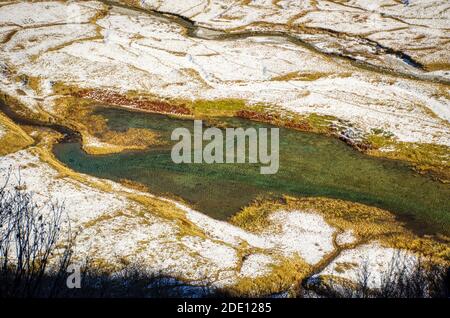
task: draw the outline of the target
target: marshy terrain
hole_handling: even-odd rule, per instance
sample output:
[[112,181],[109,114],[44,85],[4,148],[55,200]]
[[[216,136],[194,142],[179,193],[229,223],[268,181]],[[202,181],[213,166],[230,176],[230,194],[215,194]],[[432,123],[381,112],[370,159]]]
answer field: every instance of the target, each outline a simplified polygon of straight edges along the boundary
[[[70,240],[71,261],[84,264],[89,260],[86,291],[98,296],[97,281],[114,295],[124,295],[124,280],[141,287],[144,282],[170,281],[181,288],[182,296],[196,296],[195,290],[227,296],[332,296],[357,297],[434,296],[434,283],[441,284],[450,263],[450,65],[448,1],[389,1],[378,3],[357,0],[341,1],[230,1],[226,0],[160,1],[49,1],[4,1],[0,3],[0,190],[30,199],[36,209],[36,219],[45,220],[52,212],[52,203],[63,203],[67,220],[58,226],[61,234],[74,233]],[[272,175],[260,175],[260,164],[175,164],[171,158],[171,132],[178,127],[192,131],[195,118],[203,120],[205,127],[280,128],[279,171]],[[63,234],[51,242],[56,251],[47,261],[54,262],[69,239]],[[41,279],[53,281],[53,271],[42,270]],[[148,292],[155,296],[170,296],[157,288]],[[361,273],[371,274],[361,284]],[[138,287],[129,294],[143,295]],[[27,284],[20,286],[29,293]]]
[[[193,131],[193,120],[172,118],[165,115],[142,113],[104,107],[97,107],[92,114],[105,118],[109,129],[118,132],[125,132],[131,129],[147,129],[156,135],[160,145],[150,146],[148,150],[138,151],[130,151],[107,155],[89,155],[82,148],[81,143],[62,143],[55,145],[54,150],[57,159],[76,171],[117,181],[128,180],[147,186],[150,192],[160,195],[174,195],[185,200],[194,208],[217,219],[226,220],[257,198],[286,194],[290,195],[327,197],[357,202],[386,209],[397,213],[423,233],[441,232],[447,234],[450,228],[450,186],[426,176],[419,175],[405,162],[370,157],[354,150],[341,141],[322,135],[282,128],[280,132],[280,169],[275,175],[261,175],[259,170],[260,164],[175,164],[171,158],[171,150],[174,143],[169,139],[173,130],[180,127]],[[204,125],[218,124],[222,127],[260,128],[266,125],[241,119],[229,118],[213,118]],[[247,155],[249,146],[247,141],[246,146]]]

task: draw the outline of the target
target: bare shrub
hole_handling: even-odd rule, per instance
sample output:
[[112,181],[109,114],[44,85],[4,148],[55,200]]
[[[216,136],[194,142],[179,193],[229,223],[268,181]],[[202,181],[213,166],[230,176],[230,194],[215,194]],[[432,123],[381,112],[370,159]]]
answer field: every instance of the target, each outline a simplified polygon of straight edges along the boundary
[[[59,256],[51,264],[50,259],[57,251],[57,243],[60,237],[62,220],[65,208],[61,205],[51,203],[41,209],[34,203],[32,194],[25,191],[25,186],[21,182],[19,176],[17,184],[13,187],[8,187],[11,174],[9,170],[5,181],[0,189],[0,297],[35,297],[39,295],[45,295],[50,297],[56,292],[58,284],[65,275],[71,255],[70,241],[71,243],[70,231],[67,232],[67,245],[58,250]],[[48,274],[51,270],[52,274],[50,281]]]
[[313,290],[318,296],[337,298],[448,298],[450,295],[450,267],[438,264],[428,259],[419,258],[417,259],[409,257],[404,253],[396,253],[392,258],[385,272],[381,275],[380,284],[377,288],[370,288],[369,283],[369,278],[375,274],[370,272],[367,260],[363,262],[358,273],[358,277],[356,282],[349,281],[338,277],[329,276],[325,278],[316,277],[313,281],[307,282],[303,285],[305,288]]
[[448,283],[449,268],[435,263],[430,260],[419,259],[413,263],[411,260],[401,256],[395,256],[391,262],[389,269],[382,277],[380,289],[376,291],[376,296],[384,298],[437,298],[449,296],[449,287]]
[[81,276],[82,288],[78,289],[66,290],[62,297],[78,298],[76,297],[91,298],[168,298],[193,297],[207,297],[212,295],[216,292],[211,288],[207,286],[194,286],[172,277],[167,276],[161,273],[148,272],[147,268],[139,264],[129,264],[120,271],[113,273],[96,268],[86,263],[81,269]]
[[[70,232],[70,226],[67,227],[66,237],[62,237],[61,227],[64,222],[64,207],[58,204],[50,203],[40,208],[34,202],[32,194],[26,191],[26,187],[20,180],[20,173],[17,181],[13,187],[10,181],[11,171],[8,171],[6,179],[0,188],[0,298],[45,298],[54,297],[63,298],[81,297],[85,298],[140,297],[164,298],[171,297],[207,297],[215,292],[207,286],[193,286],[182,282],[174,278],[149,272],[145,267],[138,264],[129,265],[119,272],[113,273],[102,270],[90,264],[89,260],[84,260],[84,265],[80,268],[81,288],[68,288],[66,281],[69,275],[68,268],[72,259],[72,247],[73,239]],[[58,246],[62,241],[67,243],[62,246]]]

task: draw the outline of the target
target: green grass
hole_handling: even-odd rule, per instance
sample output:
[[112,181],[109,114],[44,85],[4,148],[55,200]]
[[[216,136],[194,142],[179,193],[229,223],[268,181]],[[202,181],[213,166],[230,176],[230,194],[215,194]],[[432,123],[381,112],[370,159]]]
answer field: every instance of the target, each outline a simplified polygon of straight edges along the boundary
[[[85,153],[75,144],[58,145],[55,149],[58,159],[77,171],[115,180],[127,179],[147,186],[151,192],[163,195],[168,193],[180,197],[197,209],[218,219],[227,219],[259,197],[269,197],[286,195],[299,196],[319,196],[345,200],[383,208],[395,213],[408,223],[427,232],[450,233],[450,186],[414,172],[411,167],[403,162],[375,158],[359,153],[338,140],[321,135],[296,131],[291,129],[280,129],[280,169],[276,175],[260,175],[258,164],[173,164],[170,155],[170,135],[173,129],[178,127],[193,128],[192,120],[175,119],[168,116],[136,113],[123,110],[100,108],[97,114],[108,118],[108,125],[110,129],[123,131],[129,128],[149,129],[158,133],[162,140],[168,140],[168,145],[157,149],[151,149],[146,151],[99,156],[90,156]],[[265,125],[259,123],[231,118],[221,118],[217,120],[232,126],[249,127],[260,127]]]

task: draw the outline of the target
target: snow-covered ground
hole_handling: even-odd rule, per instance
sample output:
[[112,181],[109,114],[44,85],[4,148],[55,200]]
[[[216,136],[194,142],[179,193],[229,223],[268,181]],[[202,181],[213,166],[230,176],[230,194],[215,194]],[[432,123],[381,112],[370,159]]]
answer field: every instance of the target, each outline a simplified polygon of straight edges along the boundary
[[[403,141],[450,145],[450,90],[448,85],[428,80],[422,81],[368,70],[342,58],[326,55],[321,51],[334,50],[354,58],[361,51],[361,60],[399,72],[417,75],[428,73],[396,60],[396,55],[373,52],[371,39],[391,48],[404,51],[420,62],[435,67],[443,79],[448,63],[448,1],[410,1],[410,7],[388,0],[375,4],[371,1],[350,1],[343,3],[328,1],[221,1],[211,0],[167,1],[145,1],[144,6],[188,16],[202,25],[229,31],[235,28],[292,31],[315,47],[295,44],[283,37],[266,35],[223,40],[188,36],[185,28],[171,19],[119,7],[110,8],[98,1],[1,2],[0,7],[0,91],[18,100],[31,110],[58,115],[54,85],[60,83],[77,87],[126,93],[130,91],[175,99],[209,99],[240,98],[249,103],[262,103],[280,110],[331,115],[350,122],[367,133],[374,128],[381,128]],[[113,266],[128,261],[142,261],[150,270],[195,282],[208,282],[216,286],[229,286],[246,277],[253,278],[266,275],[282,259],[299,257],[311,266],[317,265],[335,251],[336,245],[345,250],[319,274],[333,274],[352,279],[370,255],[370,267],[380,274],[387,269],[389,259],[396,250],[372,243],[354,248],[358,238],[350,231],[342,232],[327,223],[323,216],[313,211],[287,210],[273,211],[269,217],[270,226],[258,233],[250,232],[226,222],[218,221],[179,203],[132,190],[116,183],[85,176],[84,181],[61,173],[38,156],[35,147],[0,157],[0,184],[9,166],[20,169],[21,179],[40,205],[55,199],[64,203],[73,228],[77,230],[75,256],[82,259],[90,255]],[[167,218],[132,198],[133,194],[143,196],[159,203],[168,204],[186,219]],[[88,146],[102,146],[98,140],[90,139]],[[338,263],[351,263],[344,272]],[[187,231],[185,223],[191,224],[197,231]],[[375,275],[372,285],[377,286],[380,277]],[[347,33],[338,37],[332,31]],[[270,27],[256,22],[269,22]],[[5,129],[0,126],[0,138]],[[342,50],[350,42],[347,52]]]
[[[383,282],[388,282],[388,279],[396,276],[403,270],[412,269],[417,262],[417,258],[413,255],[406,252],[390,248],[383,247],[375,242],[370,244],[362,245],[353,249],[345,250],[336,258],[322,271],[317,275],[330,275],[343,278],[353,282],[358,282],[362,279],[367,279],[367,287],[373,289],[382,287]],[[318,276],[312,276],[313,279]]]
[[[43,2],[27,4],[27,10],[21,9],[22,3],[13,3],[0,7],[0,25],[5,41],[1,46],[2,70],[0,80],[0,89],[34,109],[39,107],[55,113],[53,100],[57,97],[52,92],[52,83],[57,82],[93,89],[107,89],[125,93],[132,90],[166,98],[187,99],[241,98],[250,103],[262,103],[304,114],[315,113],[330,115],[351,122],[366,132],[377,127],[392,133],[402,141],[430,143],[450,145],[450,133],[448,121],[450,117],[449,86],[425,81],[411,80],[364,70],[344,60],[325,55],[310,48],[292,43],[281,37],[259,36],[230,40],[208,40],[187,36],[184,28],[171,20],[137,11],[114,7],[106,13],[106,7],[97,1],[81,2],[74,1],[65,7],[63,3]],[[77,11],[83,16],[94,17],[88,22],[83,18],[77,19],[83,24],[59,23],[59,18],[65,14],[74,16]],[[22,74],[39,79],[38,89],[32,87],[25,81],[19,81],[13,76]],[[35,16],[46,6],[51,8],[46,15]],[[12,19],[17,25],[17,31],[9,31]],[[20,19],[11,14],[15,8],[21,11]]]
[[379,56],[382,46],[405,53],[421,64],[428,66],[431,72],[436,71],[435,75],[450,78],[449,64],[450,58],[447,52],[450,48],[447,39],[449,35],[448,27],[450,18],[449,10],[450,4],[445,0],[412,0],[407,2],[391,0],[376,1],[364,0],[338,1],[310,0],[301,1],[293,0],[272,1],[268,0],[237,1],[229,0],[195,0],[187,1],[165,0],[145,0],[141,1],[119,0],[119,2],[132,4],[151,9],[178,14],[189,18],[202,26],[233,32],[245,30],[268,30],[283,31],[298,35],[304,41],[323,51],[341,54],[377,65],[413,73],[413,69],[401,63],[392,56]]
[[1,180],[4,181],[7,173],[12,170],[11,183],[11,187],[20,180],[24,182],[26,190],[33,193],[34,200],[40,208],[49,203],[58,202],[67,206],[70,210],[70,219],[72,226],[77,227],[87,221],[116,209],[125,209],[128,205],[115,195],[109,194],[105,192],[88,187],[69,178],[59,178],[59,173],[48,165],[42,163],[38,156],[37,156],[25,150],[0,158],[0,172]]
[[335,230],[324,221],[323,217],[316,215],[299,211],[278,211],[270,216],[271,226],[266,229],[261,234],[257,235],[246,232],[226,222],[220,222],[196,211],[188,209],[187,214],[188,218],[203,229],[207,233],[214,238],[231,244],[235,244],[241,240],[245,240],[251,245],[260,248],[271,249],[280,253],[286,256],[299,255],[309,264],[315,264],[321,260],[327,253],[333,252],[332,236]]
[[[169,203],[176,209],[185,214],[190,222],[200,229],[202,236],[183,232],[183,227],[175,219],[171,220],[161,217],[150,209],[130,199],[128,195],[138,193],[115,183],[86,176],[87,182],[78,181],[69,176],[62,176],[55,168],[44,162],[31,149],[17,152],[0,158],[0,182],[4,182],[7,171],[14,171],[9,186],[13,186],[19,177],[28,192],[33,193],[34,199],[40,208],[57,201],[65,205],[71,228],[76,235],[75,258],[81,261],[87,257],[120,268],[120,263],[138,261],[152,271],[169,275],[191,282],[208,283],[218,287],[229,286],[246,277],[253,278],[268,275],[281,258],[291,258],[299,256],[308,264],[315,265],[335,249],[331,240],[336,229],[329,225],[321,215],[310,212],[295,211],[274,211],[269,218],[271,225],[260,233],[252,233],[225,222],[216,220],[180,204],[166,199],[140,193],[154,200]],[[384,255],[384,248],[373,245],[369,254],[388,257],[393,249],[389,249],[389,255]],[[244,242],[248,251],[244,258],[239,257]],[[379,257],[376,270],[382,271],[383,263]],[[99,183],[104,185],[101,190],[92,186],[91,183]],[[352,256],[351,261],[362,266],[363,262]],[[348,261],[344,253],[335,261]],[[357,249],[349,251],[350,255],[360,255]],[[330,264],[330,269],[326,269],[324,273],[330,272],[334,264]]]

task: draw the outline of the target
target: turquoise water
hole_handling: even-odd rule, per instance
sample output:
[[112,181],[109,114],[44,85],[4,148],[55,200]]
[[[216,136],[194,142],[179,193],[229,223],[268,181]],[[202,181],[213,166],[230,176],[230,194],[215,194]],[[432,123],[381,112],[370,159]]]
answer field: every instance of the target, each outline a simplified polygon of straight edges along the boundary
[[[173,129],[183,127],[193,130],[193,121],[173,118],[162,115],[133,112],[119,109],[98,107],[94,113],[106,117],[110,130],[125,131],[129,128],[145,128],[158,133],[167,144],[143,151],[98,156],[85,154],[78,143],[67,143],[59,144],[54,147],[54,152],[58,159],[74,170],[95,176],[115,180],[126,179],[145,184],[152,193],[179,197],[190,203],[195,208],[217,219],[226,219],[259,196],[278,196],[282,194],[297,196],[322,196],[353,201],[384,208],[393,212],[402,217],[417,228],[422,228],[427,231],[438,231],[448,233],[450,221],[449,186],[417,174],[406,164],[402,162],[370,157],[355,151],[339,140],[320,135],[280,128],[280,167],[278,173],[273,175],[260,175],[260,164],[176,164],[172,162],[170,154],[172,143],[169,139]],[[228,126],[245,127],[267,127],[269,126],[241,119],[217,119]]]

